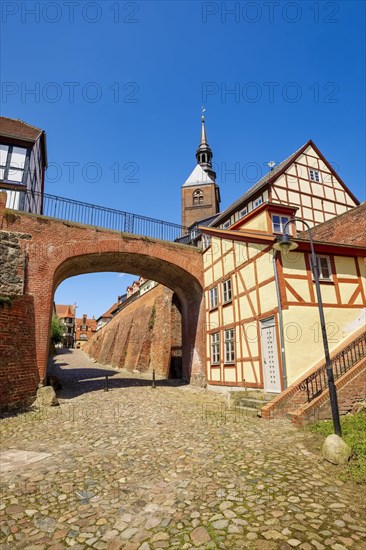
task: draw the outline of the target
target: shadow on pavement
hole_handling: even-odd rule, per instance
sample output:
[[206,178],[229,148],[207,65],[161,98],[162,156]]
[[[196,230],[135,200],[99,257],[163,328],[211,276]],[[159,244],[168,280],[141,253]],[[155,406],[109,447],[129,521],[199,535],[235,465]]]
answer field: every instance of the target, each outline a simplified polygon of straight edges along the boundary
[[[67,362],[56,363],[57,354],[55,358],[51,358],[48,365],[47,374],[57,377],[63,389],[56,390],[57,397],[61,399],[72,399],[86,393],[96,391],[105,390],[112,391],[117,389],[135,387],[152,387],[152,373],[150,378],[129,377],[127,371],[116,371],[104,366],[96,367],[86,367],[74,368],[69,366]],[[175,387],[188,384],[181,379],[161,379],[154,382],[157,387]],[[123,377],[120,377],[122,373]]]

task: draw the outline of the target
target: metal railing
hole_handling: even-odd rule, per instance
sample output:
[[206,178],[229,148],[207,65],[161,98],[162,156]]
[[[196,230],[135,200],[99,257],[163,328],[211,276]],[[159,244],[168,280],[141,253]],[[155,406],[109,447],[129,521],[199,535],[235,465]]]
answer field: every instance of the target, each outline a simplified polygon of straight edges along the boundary
[[[335,380],[337,379],[345,373],[361,359],[366,356],[366,332],[359,337],[334,356],[331,360],[331,364]],[[324,365],[310,375],[298,385],[299,390],[307,392],[307,402],[310,402],[328,388],[328,382],[325,365]]]
[[50,194],[43,194],[43,202],[41,193],[28,191],[14,191],[8,193],[7,208],[35,213],[45,216],[82,224],[164,240],[173,241],[180,239],[188,231],[183,226],[173,223],[111,208],[96,205]]

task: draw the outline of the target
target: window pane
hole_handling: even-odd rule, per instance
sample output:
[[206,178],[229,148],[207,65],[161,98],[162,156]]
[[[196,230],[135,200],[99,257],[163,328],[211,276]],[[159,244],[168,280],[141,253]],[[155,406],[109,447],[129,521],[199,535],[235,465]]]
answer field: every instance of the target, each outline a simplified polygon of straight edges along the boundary
[[216,287],[210,290],[210,308],[212,309],[216,307],[217,307],[217,301],[218,303],[217,296],[217,287]]
[[321,257],[320,260],[320,269],[321,277],[324,278],[330,278],[330,276],[327,258],[323,257]]
[[18,182],[22,182],[23,178],[24,171],[22,170],[18,170],[14,168],[9,168],[8,174],[8,178],[6,178],[10,181]]
[[6,207],[12,209],[18,209],[19,207],[19,205],[20,193],[15,191],[7,191],[7,200]]
[[226,280],[228,281],[223,282],[223,300],[224,302],[228,302],[231,301],[231,280]]
[[18,147],[13,147],[13,150],[11,155],[10,164],[11,167],[19,168],[24,169],[24,167],[26,156],[27,149]]
[[215,333],[211,335],[211,361],[214,363],[219,363],[220,359],[219,337],[219,333]]
[[5,166],[6,164],[7,157],[8,151],[8,146],[4,145],[0,145],[0,165]]
[[276,232],[281,232],[281,229],[280,216],[275,215],[272,217],[273,227],[273,231]]

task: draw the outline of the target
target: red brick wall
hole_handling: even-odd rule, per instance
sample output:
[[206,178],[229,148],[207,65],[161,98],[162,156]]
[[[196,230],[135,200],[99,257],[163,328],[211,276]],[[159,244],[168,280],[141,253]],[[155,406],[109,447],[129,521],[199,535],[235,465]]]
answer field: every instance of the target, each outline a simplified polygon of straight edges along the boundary
[[176,305],[173,301],[173,292],[162,285],[158,285],[148,292],[122,309],[111,321],[100,330],[83,346],[83,350],[102,364],[109,364],[118,368],[124,368],[131,371],[136,370],[143,372],[156,370],[157,374],[168,377],[169,371],[172,345],[177,346],[182,344],[181,316]]
[[32,296],[19,296],[11,298],[11,304],[0,304],[0,410],[24,405],[31,401],[36,394],[39,377],[36,359],[34,304]]
[[[360,246],[366,246],[366,232],[359,229],[365,226],[366,212],[366,201],[359,206],[329,220],[328,221],[317,226],[312,229],[312,235],[314,240],[337,243],[345,243]],[[306,236],[308,232],[304,231],[300,236]]]
[[[354,403],[366,399],[366,359],[363,359],[340,378],[334,382],[337,390],[337,398],[340,415],[344,415],[350,412]],[[327,420],[332,418],[329,394],[328,390],[308,404],[297,411],[290,415],[293,422],[297,425],[302,425],[308,422],[316,422],[322,420]]]
[[193,247],[87,226],[19,212],[3,217],[3,231],[26,233],[31,237],[21,244],[28,256],[25,281],[25,293],[34,296],[36,317],[37,361],[41,378],[45,375],[48,353],[52,307],[55,289],[66,278],[81,274],[105,271],[138,273],[145,278],[157,281],[174,290],[182,305],[183,345],[183,372],[193,384],[205,384],[205,359],[206,355],[204,333],[205,314],[203,304],[203,271],[202,252]]
[[3,217],[4,215],[7,198],[7,196],[6,192],[0,192],[0,229],[2,229],[3,223]]
[[[207,184],[200,186],[198,183],[197,186],[182,187],[182,224],[184,227],[188,227],[197,221],[213,215],[218,212],[218,206],[216,202],[216,188],[215,184]],[[203,194],[203,204],[199,206],[193,206],[193,192],[199,188]]]

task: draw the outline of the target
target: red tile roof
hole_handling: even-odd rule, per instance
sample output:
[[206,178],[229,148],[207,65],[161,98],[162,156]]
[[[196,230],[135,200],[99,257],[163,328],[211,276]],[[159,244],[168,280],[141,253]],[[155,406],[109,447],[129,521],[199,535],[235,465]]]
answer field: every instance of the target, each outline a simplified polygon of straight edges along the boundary
[[98,319],[105,318],[112,318],[112,312],[117,309],[117,308],[120,304],[121,303],[117,302],[111,306],[106,312],[101,315]]
[[[358,246],[366,246],[366,201],[360,205],[353,208],[346,212],[316,226],[311,230],[314,241],[318,241],[325,242]],[[298,235],[301,238],[308,238],[308,232],[306,230]]]
[[29,141],[36,141],[41,134],[42,134],[43,130],[19,120],[5,117],[0,117],[0,135],[8,137],[21,139]]
[[75,306],[73,305],[65,305],[57,304],[55,305],[56,311],[56,315],[60,318],[64,318],[68,317],[70,318],[74,318],[75,314]]

